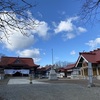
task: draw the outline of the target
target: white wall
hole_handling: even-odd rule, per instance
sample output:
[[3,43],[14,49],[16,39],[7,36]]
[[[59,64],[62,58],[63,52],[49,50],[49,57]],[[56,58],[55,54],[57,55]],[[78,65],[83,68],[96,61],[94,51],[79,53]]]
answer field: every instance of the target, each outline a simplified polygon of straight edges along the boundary
[[22,69],[18,70],[12,69],[5,69],[4,72],[6,74],[16,74],[14,73],[19,72],[23,74],[29,74],[29,70],[27,69]]

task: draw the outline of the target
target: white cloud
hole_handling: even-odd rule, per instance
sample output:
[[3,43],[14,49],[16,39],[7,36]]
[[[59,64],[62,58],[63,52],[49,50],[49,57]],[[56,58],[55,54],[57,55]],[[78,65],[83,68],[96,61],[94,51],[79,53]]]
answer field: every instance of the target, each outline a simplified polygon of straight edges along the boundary
[[54,33],[58,33],[63,31],[67,31],[68,32],[73,31],[74,26],[75,25],[71,22],[78,19],[78,17],[72,17],[64,21],[61,21],[54,31],[56,32]]
[[69,53],[72,55],[75,55],[76,54],[75,50],[73,50]]
[[36,20],[36,23],[40,23],[39,24],[36,28],[35,26],[35,30],[33,30],[33,33],[37,33],[38,35],[39,36],[44,38],[47,37],[48,33],[48,30],[51,28],[49,28],[47,23],[43,21],[40,21]]
[[66,38],[69,39],[71,39],[75,37],[75,34],[71,33],[67,33],[69,34],[66,34]]
[[95,47],[100,46],[100,38],[96,38],[95,40],[91,40],[87,43],[85,44],[91,47],[92,48],[97,48]]
[[56,22],[53,21],[52,23],[54,27],[57,27]]
[[78,27],[78,29],[77,27],[78,31],[82,33],[82,32],[86,32],[87,30],[86,29],[82,27]]
[[53,22],[53,24],[55,28],[54,30],[55,34],[57,34],[61,32],[64,32],[65,35],[63,35],[64,39],[67,38],[67,39],[71,39],[77,36],[77,35],[81,35],[79,34],[87,31],[85,28],[79,26],[79,27],[76,26],[74,22],[78,21],[79,17],[75,16],[77,17],[71,17],[66,20],[62,21],[60,21],[60,22],[57,26],[57,24]]
[[35,40],[33,35],[32,35],[28,37],[24,36],[18,32],[19,33],[12,31],[15,33],[13,34],[9,37],[9,41],[6,40],[6,37],[4,37],[2,41],[3,41],[4,47],[11,50],[17,50],[27,48],[31,46],[33,43],[34,45]]
[[[32,18],[31,19],[35,21],[35,24],[32,30],[29,31],[34,32],[32,33],[36,34],[41,37],[46,38],[48,34],[48,32],[50,28],[48,25],[49,24],[44,21],[40,21],[36,19],[31,16]],[[30,23],[32,23],[31,21]]]
[[[23,32],[27,34],[29,37],[23,36],[20,30],[16,28],[13,26],[12,27],[11,29],[6,23],[4,23],[7,33],[5,37],[5,35],[2,31],[0,35],[2,38],[3,36],[2,43],[3,43],[5,48],[12,50],[16,50],[25,49],[32,46],[34,44],[35,40],[38,36],[42,38],[47,38],[49,29],[51,29],[47,26],[49,25],[44,21],[40,21],[32,17],[32,16],[31,12],[28,11],[27,13],[30,18],[31,16],[31,19],[35,21],[35,24],[33,25],[31,20],[30,19],[26,20],[25,19],[26,23],[31,24],[28,26],[24,28],[32,27],[29,29],[31,30],[23,30]],[[1,18],[7,21],[11,19],[10,17],[6,15],[1,15],[0,13],[0,17],[3,17]],[[17,17],[14,13],[10,15],[15,19],[18,19]],[[16,27],[16,23],[12,20],[10,23],[15,25]],[[23,26],[23,24],[21,23],[19,23],[20,28],[24,27]],[[23,18],[21,18],[18,20],[23,20]],[[1,30],[4,31],[6,30]],[[7,40],[8,37],[8,42]],[[1,22],[0,24],[2,24]],[[6,37],[7,35],[7,39]]]
[[66,40],[75,38],[75,34],[71,33],[66,33],[68,34],[64,34],[62,37],[65,42]]
[[22,51],[18,51],[17,54],[21,57],[29,57],[33,58],[35,62],[39,62],[41,60],[40,55],[40,50],[36,48],[34,49],[26,49]]

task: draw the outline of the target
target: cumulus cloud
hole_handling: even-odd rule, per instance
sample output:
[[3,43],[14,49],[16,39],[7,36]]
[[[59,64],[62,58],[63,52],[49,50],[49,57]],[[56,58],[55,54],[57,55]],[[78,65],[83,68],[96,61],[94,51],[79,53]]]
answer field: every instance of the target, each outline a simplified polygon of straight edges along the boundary
[[87,30],[86,29],[82,27],[78,27],[78,29],[77,27],[78,31],[82,33],[82,32],[86,32]]
[[73,31],[73,28],[74,26],[72,22],[73,21],[78,19],[78,17],[74,17],[70,18],[65,21],[61,21],[54,31],[56,32],[54,33],[58,33],[63,31],[67,31],[68,32]]
[[[33,17],[31,14],[32,13],[28,11],[27,13],[30,18],[35,21],[35,23],[32,28],[31,25],[32,27],[32,21],[30,19],[26,20],[25,20],[27,24],[28,22],[29,26],[25,27],[25,30],[22,31],[28,35],[28,37],[22,35],[21,31],[15,27],[14,26],[10,27],[5,23],[4,22],[6,30],[7,34],[5,36],[4,32],[1,32],[0,36],[2,37],[2,43],[3,43],[5,48],[12,50],[16,50],[25,49],[31,46],[36,42],[34,41],[38,38],[36,37],[47,38],[48,32],[50,28],[49,28],[47,23],[44,21],[40,21],[34,18]],[[2,16],[4,15],[0,15],[0,17],[3,17],[1,18],[7,21],[11,19],[12,18],[8,18],[10,17],[6,15]],[[17,19],[19,20],[23,20],[23,18],[17,18],[17,17],[14,13],[10,15],[12,16],[12,17],[17,20]],[[13,25],[14,24],[16,26],[15,22],[12,20],[10,23]],[[23,24],[21,23],[19,23],[19,27],[22,28],[23,26]],[[29,31],[28,29],[27,31],[27,27],[28,28],[31,27]],[[4,29],[3,31],[5,31]]]
[[69,39],[71,39],[75,37],[75,34],[71,33],[67,33],[65,37],[64,35],[64,40]]
[[55,34],[61,33],[62,32],[66,33],[64,38],[71,39],[78,35],[80,34],[78,33],[82,33],[88,31],[84,28],[79,26],[79,27],[76,26],[74,22],[78,21],[79,17],[75,16],[77,17],[73,17],[66,19],[68,20],[60,21],[60,22],[57,26],[57,24],[53,22],[53,24],[55,28],[54,30]]
[[13,51],[13,50],[17,50],[27,48],[31,46],[33,44],[34,44],[35,41],[34,36],[24,37],[22,34],[14,32],[16,33],[13,34],[9,37],[9,41],[7,41],[4,37],[2,41],[3,41],[4,47]]
[[40,50],[36,48],[32,49],[26,49],[22,51],[18,51],[17,54],[21,57],[29,57],[33,58],[35,62],[39,62],[41,60],[40,55]]
[[75,50],[73,50],[69,53],[72,55],[75,55],[76,54]]
[[85,44],[91,47],[93,49],[97,47],[98,46],[100,46],[100,38],[96,38],[95,40],[91,40],[87,43]]
[[34,27],[35,29],[33,31],[33,33],[39,34],[37,35],[44,38],[47,37],[48,33],[49,28],[50,29],[48,26],[48,24],[44,21],[35,20],[37,24],[38,22],[38,25]]

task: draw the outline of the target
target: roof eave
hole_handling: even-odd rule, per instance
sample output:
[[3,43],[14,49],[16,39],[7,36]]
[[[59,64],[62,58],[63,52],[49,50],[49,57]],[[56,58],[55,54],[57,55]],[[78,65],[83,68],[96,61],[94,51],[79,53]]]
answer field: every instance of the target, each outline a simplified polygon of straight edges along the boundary
[[81,58],[82,57],[88,64],[89,61],[82,55],[81,54],[78,58],[77,62],[76,62],[75,66],[76,68]]

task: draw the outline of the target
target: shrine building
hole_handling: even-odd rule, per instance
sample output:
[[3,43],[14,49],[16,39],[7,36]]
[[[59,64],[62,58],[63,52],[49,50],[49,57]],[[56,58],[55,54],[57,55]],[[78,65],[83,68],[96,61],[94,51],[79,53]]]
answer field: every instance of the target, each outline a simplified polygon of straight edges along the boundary
[[8,75],[9,76],[29,76],[29,74],[34,74],[32,75],[36,76],[36,74],[37,69],[40,65],[35,64],[33,59],[31,58],[17,57],[7,57],[3,56],[2,58],[1,56],[0,63],[0,76],[1,80],[3,77]]

